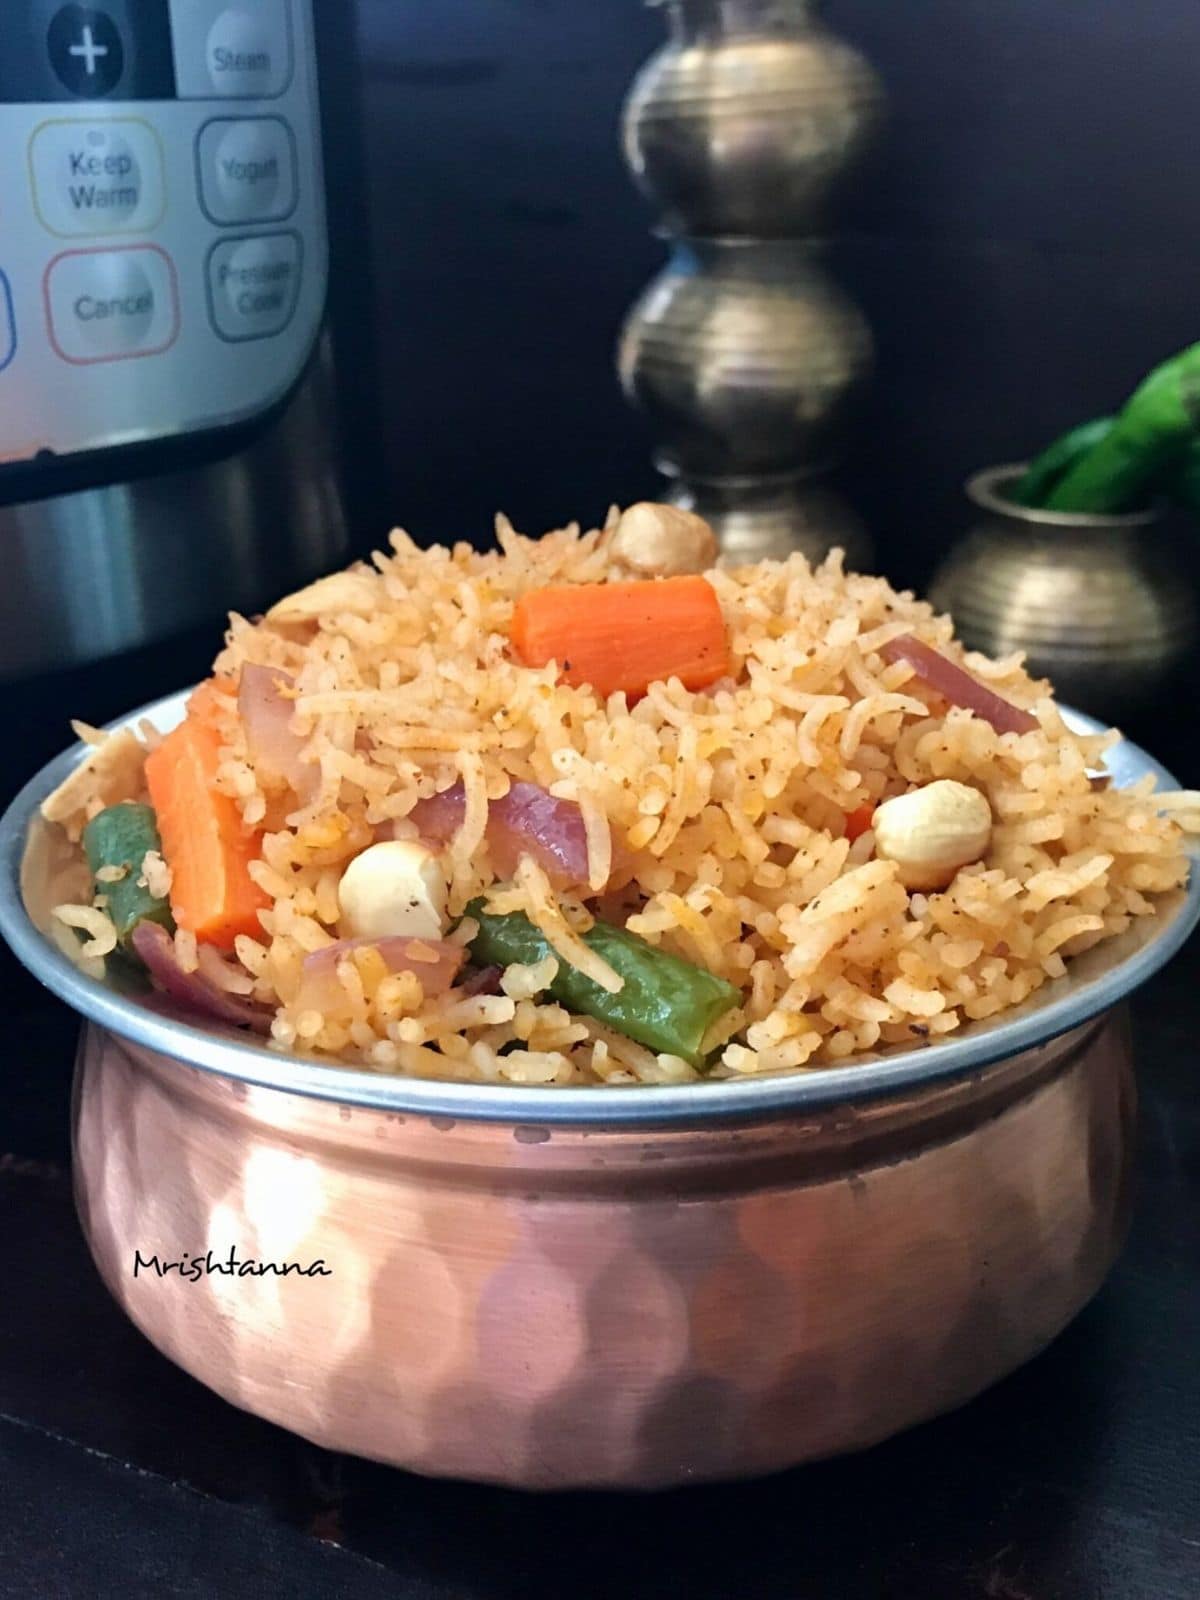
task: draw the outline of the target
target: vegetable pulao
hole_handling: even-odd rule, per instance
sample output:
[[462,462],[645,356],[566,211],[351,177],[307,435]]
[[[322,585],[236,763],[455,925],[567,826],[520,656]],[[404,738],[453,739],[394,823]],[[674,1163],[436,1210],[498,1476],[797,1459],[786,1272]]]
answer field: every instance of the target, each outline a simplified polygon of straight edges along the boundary
[[386,553],[290,595],[256,621],[233,615],[224,648],[177,729],[105,736],[80,728],[94,749],[43,809],[80,844],[81,895],[55,911],[59,942],[98,976],[106,960],[140,964],[183,1010],[265,1034],[277,1046],[394,1074],[520,1084],[669,1083],[825,1066],[889,1047],[924,1044],[1015,1006],[1187,880],[1186,831],[1200,829],[1200,795],[1152,793],[1152,780],[1118,791],[1100,774],[1116,733],[1084,738],[1068,731],[1046,683],[1031,679],[1018,656],[996,661],[963,651],[948,619],[879,578],[845,573],[839,552],[814,568],[802,556],[723,570],[706,524],[670,507],[636,505],[596,530],[523,538],[501,519],[496,552],[422,547],[396,532]]

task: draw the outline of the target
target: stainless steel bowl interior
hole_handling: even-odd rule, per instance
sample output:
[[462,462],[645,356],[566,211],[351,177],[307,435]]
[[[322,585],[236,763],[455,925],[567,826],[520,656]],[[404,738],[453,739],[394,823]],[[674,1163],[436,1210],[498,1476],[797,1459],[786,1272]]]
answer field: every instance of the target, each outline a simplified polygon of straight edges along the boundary
[[[65,957],[44,932],[55,896],[51,885],[69,860],[63,836],[40,821],[39,805],[84,755],[78,745],[52,761],[18,795],[0,821],[0,932],[33,975],[82,1015],[134,1043],[228,1078],[321,1099],[397,1112],[532,1125],[616,1127],[706,1124],[799,1113],[896,1093],[970,1074],[999,1060],[1040,1046],[1111,1008],[1149,978],[1177,952],[1200,920],[1200,873],[1193,869],[1188,888],[1162,899],[1159,914],[1074,961],[1068,976],[1044,986],[1029,1002],[999,1019],[971,1025],[942,1043],[864,1056],[848,1066],[682,1086],[572,1089],[462,1084],[384,1075],[278,1052],[233,1030],[191,1024],[167,1012],[157,997],[124,992],[112,982],[89,979]],[[1118,786],[1152,773],[1163,790],[1179,787],[1169,773],[1137,746],[1124,740],[1108,754],[1109,769]],[[111,726],[127,726],[145,717],[165,731],[182,717],[186,691],[152,703]],[[1063,711],[1068,723],[1079,732],[1099,732],[1102,725],[1077,712]]]

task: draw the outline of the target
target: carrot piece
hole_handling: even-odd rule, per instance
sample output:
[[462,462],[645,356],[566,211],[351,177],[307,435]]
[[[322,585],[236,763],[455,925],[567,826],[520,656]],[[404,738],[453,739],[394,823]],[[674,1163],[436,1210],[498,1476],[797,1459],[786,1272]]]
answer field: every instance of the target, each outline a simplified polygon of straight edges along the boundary
[[248,864],[260,856],[259,836],[244,824],[234,801],[215,787],[221,749],[221,737],[209,721],[190,715],[147,757],[145,775],[162,843],[162,854],[173,874],[169,900],[178,927],[194,933],[198,940],[228,951],[239,933],[257,936],[262,932],[257,913],[271,902],[249,875]]
[[703,688],[730,672],[729,641],[716,593],[705,577],[690,575],[664,579],[595,585],[552,586],[524,593],[515,607],[510,636],[517,655],[526,666],[541,666],[552,660],[559,664],[562,680],[575,687],[590,685],[601,698],[622,690],[632,697],[643,694],[651,683],[675,676],[690,690]]
[[849,841],[854,842],[872,826],[874,813],[876,808],[874,804],[867,802],[846,815],[845,826],[845,836]]

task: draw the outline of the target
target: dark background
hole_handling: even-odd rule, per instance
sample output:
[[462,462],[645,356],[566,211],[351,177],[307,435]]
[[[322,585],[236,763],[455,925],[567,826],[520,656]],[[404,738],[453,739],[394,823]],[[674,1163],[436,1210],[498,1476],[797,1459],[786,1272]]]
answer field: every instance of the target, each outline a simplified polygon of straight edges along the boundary
[[[1196,138],[1200,3],[1177,0],[829,0],[827,21],[871,57],[889,89],[892,118],[872,167],[849,186],[834,265],[874,324],[881,373],[843,481],[875,532],[882,571],[918,583],[966,519],[958,487],[972,469],[1026,455],[1071,423],[1115,407],[1147,367],[1200,336],[1195,271],[1200,235],[1191,157]],[[628,0],[360,0],[379,345],[394,516],[419,536],[481,536],[500,506],[526,531],[602,514],[608,503],[654,491],[645,433],[625,405],[613,374],[613,346],[625,312],[664,257],[619,155],[619,106],[638,67],[664,38],[664,16]]]

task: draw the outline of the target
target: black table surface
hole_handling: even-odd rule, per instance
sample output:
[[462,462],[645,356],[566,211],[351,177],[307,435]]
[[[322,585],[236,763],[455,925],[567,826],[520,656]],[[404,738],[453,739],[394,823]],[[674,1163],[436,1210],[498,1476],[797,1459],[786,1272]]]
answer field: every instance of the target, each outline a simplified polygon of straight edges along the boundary
[[[1045,1354],[962,1410],[861,1454],[751,1483],[640,1496],[566,1494],[534,1496],[424,1479],[321,1451],[222,1402],[161,1357],[118,1313],[93,1271],[75,1219],[70,1190],[67,1125],[74,1020],[0,953],[7,1022],[0,1139],[0,1595],[27,1597],[401,1596],[406,1600],[538,1600],[544,1597],[777,1600],[1195,1600],[1200,1593],[1200,989],[1194,943],[1134,1003],[1142,1111],[1138,1201],[1128,1245],[1102,1292]],[[1175,702],[1135,732],[1191,785],[1200,780],[1189,701]],[[122,673],[93,683],[97,721],[130,701]],[[44,753],[26,743],[20,754],[27,770]],[[175,681],[192,675],[185,651]]]

